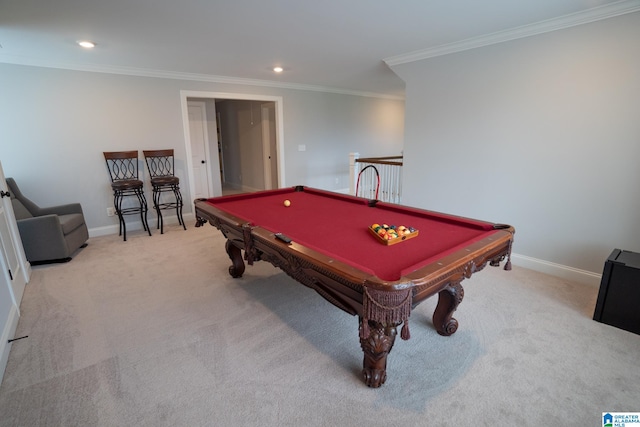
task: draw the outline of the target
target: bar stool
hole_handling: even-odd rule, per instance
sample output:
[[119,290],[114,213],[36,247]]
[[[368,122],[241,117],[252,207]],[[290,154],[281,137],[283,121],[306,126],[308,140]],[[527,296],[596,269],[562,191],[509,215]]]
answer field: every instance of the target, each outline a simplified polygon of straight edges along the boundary
[[[182,216],[183,201],[180,190],[179,183],[179,178],[174,175],[174,149],[164,149],[160,150],[143,150],[148,170],[153,191],[153,201],[158,220],[158,227],[163,235],[163,219],[161,211],[162,210],[175,208],[179,224],[186,230],[186,226]],[[162,202],[162,193],[173,193],[176,201],[166,201]]]
[[[136,214],[140,214],[141,220],[144,230],[151,234],[147,219],[148,206],[144,195],[143,184],[138,175],[138,151],[133,151],[111,152],[103,152],[106,163],[110,174],[111,184],[114,194],[114,206],[119,219],[120,229],[120,233],[126,242],[126,224],[124,220],[124,215]],[[125,197],[134,196],[138,199],[138,206],[129,206],[123,207],[123,202]]]

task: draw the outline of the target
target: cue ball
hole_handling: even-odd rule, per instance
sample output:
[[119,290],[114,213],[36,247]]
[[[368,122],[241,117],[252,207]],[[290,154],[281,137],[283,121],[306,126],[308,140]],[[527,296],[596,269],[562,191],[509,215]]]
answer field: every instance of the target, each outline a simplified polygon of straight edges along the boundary
[[289,200],[285,200],[284,202],[284,206],[287,207],[288,207],[292,204],[291,203]]

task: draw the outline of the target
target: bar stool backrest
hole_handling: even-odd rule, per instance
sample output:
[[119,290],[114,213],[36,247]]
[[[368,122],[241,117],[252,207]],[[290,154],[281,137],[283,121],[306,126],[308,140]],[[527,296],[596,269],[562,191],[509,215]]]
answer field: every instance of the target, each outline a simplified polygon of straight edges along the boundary
[[112,182],[131,180],[138,180],[138,153],[136,149],[131,151],[111,152],[103,152],[104,156],[110,175]]
[[143,152],[145,157],[148,170],[151,178],[165,177],[174,176],[174,149],[164,149],[162,150],[144,150]]

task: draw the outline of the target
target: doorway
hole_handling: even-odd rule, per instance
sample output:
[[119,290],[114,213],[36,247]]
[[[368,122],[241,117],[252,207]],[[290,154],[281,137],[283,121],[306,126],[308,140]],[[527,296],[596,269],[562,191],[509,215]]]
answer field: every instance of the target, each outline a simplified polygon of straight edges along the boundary
[[[282,98],[272,96],[191,91],[181,91],[187,168],[190,200],[201,197],[214,197],[233,192],[244,192],[283,187],[285,183],[284,172]],[[208,183],[208,187],[202,184]]]
[[275,123],[275,104],[271,101],[239,100],[231,99],[217,99],[215,105],[219,127],[218,147],[222,173],[222,194],[231,194],[241,192],[249,192],[270,189],[278,186],[277,177],[277,171],[278,167],[276,146]]

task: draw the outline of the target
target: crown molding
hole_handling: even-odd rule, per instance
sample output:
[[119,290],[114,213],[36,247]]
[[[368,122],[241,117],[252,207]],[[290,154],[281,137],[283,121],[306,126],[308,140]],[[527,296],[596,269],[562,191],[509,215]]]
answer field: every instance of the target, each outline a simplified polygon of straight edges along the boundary
[[212,75],[147,69],[119,66],[67,63],[44,60],[25,56],[5,54],[0,53],[0,63],[7,63],[17,65],[22,65],[78,71],[146,77],[229,84],[250,86],[271,87],[275,88],[322,92],[358,96],[397,100],[405,100],[404,96],[398,96],[371,92],[348,90],[330,87],[264,80]]
[[547,20],[514,28],[435,47],[411,52],[386,58],[384,62],[389,66],[393,66],[477,48],[563,29],[635,12],[640,11],[640,0],[624,0],[621,1],[552,19]]

